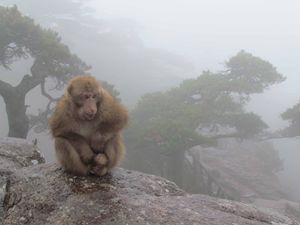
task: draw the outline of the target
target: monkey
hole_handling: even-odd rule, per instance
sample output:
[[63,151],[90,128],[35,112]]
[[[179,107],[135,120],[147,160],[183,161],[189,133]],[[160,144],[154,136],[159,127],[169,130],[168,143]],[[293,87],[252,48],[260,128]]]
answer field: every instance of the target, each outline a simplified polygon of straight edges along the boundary
[[124,157],[125,151],[121,133],[122,129],[125,128],[128,122],[128,111],[120,102],[108,93],[94,77],[85,75],[87,76],[78,76],[70,80],[62,97],[58,100],[53,113],[49,120],[49,125],[54,141],[56,156],[58,161],[64,170],[76,175],[85,176],[89,174],[93,174],[97,176],[102,176],[106,174],[119,164]]

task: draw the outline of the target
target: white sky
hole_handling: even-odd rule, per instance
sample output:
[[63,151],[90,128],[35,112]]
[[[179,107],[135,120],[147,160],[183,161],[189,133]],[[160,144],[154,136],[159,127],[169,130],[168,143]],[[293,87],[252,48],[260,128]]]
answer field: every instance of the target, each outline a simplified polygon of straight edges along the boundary
[[[98,12],[99,17],[104,18],[117,19],[128,18],[137,22],[142,28],[141,33],[143,38],[149,46],[164,48],[183,55],[190,59],[198,64],[197,56],[202,55],[205,50],[210,54],[223,57],[219,62],[222,62],[229,57],[243,46],[243,48],[253,48],[255,52],[255,46],[258,48],[270,48],[266,51],[273,51],[281,47],[283,48],[295,45],[295,53],[300,47],[299,39],[300,35],[300,0],[208,0],[204,1],[198,0],[126,0],[112,0],[108,1],[94,0],[92,4],[93,8]],[[227,48],[233,49],[229,52],[220,54],[220,51]]]
[[150,47],[161,48],[183,56],[188,60],[194,63],[196,67],[196,72],[195,76],[200,74],[203,69],[218,70],[222,69],[222,63],[242,49],[269,61],[277,67],[278,71],[288,77],[287,81],[283,84],[277,85],[263,95],[258,97],[250,104],[250,108],[261,115],[270,126],[275,129],[283,125],[279,117],[282,110],[296,104],[300,97],[300,0],[205,0],[126,0],[112,0],[108,1],[100,0],[93,0],[90,4],[96,11],[99,18],[116,20],[123,19],[131,19],[141,27],[140,34],[146,45]]

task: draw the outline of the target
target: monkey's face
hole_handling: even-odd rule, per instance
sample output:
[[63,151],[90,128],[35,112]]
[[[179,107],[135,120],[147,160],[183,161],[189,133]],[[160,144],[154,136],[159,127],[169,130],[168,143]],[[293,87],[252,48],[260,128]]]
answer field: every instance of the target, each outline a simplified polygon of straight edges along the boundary
[[84,91],[75,96],[73,96],[73,101],[77,110],[76,110],[78,115],[80,119],[90,121],[94,119],[96,114],[97,113],[100,101],[100,97],[99,93],[90,91]]
[[72,111],[74,113],[82,120],[90,121],[94,119],[99,109],[101,99],[101,86],[99,82],[93,77],[89,76],[79,76],[72,79],[69,84],[67,88],[67,92],[72,102],[74,107]]

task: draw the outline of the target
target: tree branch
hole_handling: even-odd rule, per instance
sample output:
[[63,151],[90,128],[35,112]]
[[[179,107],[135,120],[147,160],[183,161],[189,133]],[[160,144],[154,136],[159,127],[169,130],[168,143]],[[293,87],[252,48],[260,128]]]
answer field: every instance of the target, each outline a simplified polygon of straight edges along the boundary
[[41,83],[41,87],[40,85],[41,90],[41,94],[46,97],[49,101],[44,111],[39,111],[38,115],[31,115],[29,116],[30,122],[30,129],[33,129],[31,128],[36,127],[36,132],[40,132],[46,129],[47,129],[47,121],[48,115],[52,113],[53,109],[51,109],[51,105],[52,103],[57,101],[59,98],[55,98],[46,92],[45,83],[45,78]]
[[31,76],[28,74],[26,74],[22,79],[20,83],[16,86],[17,91],[24,95],[30,91],[32,89],[37,86],[42,82],[44,78],[40,77],[35,77]]
[[58,98],[54,98],[49,94],[46,92],[45,87],[45,80],[43,80],[41,84],[41,91],[42,95],[49,99],[49,101],[46,108],[45,112],[48,116],[49,113],[51,113],[51,109],[50,107],[52,103],[57,101],[60,99]]
[[31,68],[31,76],[28,74],[25,75],[17,87],[16,87],[19,92],[20,90],[20,93],[25,94],[29,92],[32,89],[39,85],[44,81],[47,76],[48,75],[43,72],[41,63],[38,62],[38,60],[35,60]]
[[0,81],[0,95],[4,97],[2,98],[6,98],[12,90],[13,88],[10,84],[1,80]]
[[49,99],[50,102],[53,102],[58,100],[58,98],[54,98],[49,94],[46,92],[45,85],[45,78],[41,83],[41,91],[42,95]]

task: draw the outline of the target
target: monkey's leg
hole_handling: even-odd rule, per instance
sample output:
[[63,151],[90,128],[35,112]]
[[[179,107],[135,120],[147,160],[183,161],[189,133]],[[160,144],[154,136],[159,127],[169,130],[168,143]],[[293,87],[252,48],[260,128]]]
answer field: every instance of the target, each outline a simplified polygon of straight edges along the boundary
[[107,144],[104,152],[108,158],[108,170],[110,170],[119,164],[124,157],[125,153],[125,149],[124,146],[123,141],[120,134],[116,134],[116,136],[111,139]]
[[55,145],[56,155],[59,162],[63,168],[67,171],[77,175],[87,175],[89,171],[89,166],[84,164],[81,159],[80,155],[70,142],[66,139],[64,138],[58,137],[56,138],[55,139]]
[[99,154],[96,156],[101,156],[101,159],[103,156],[101,155],[105,155],[107,157],[107,161],[105,165],[97,165],[92,168],[93,171],[97,171],[95,174],[102,176],[103,175],[110,171],[113,168],[124,158],[124,154],[125,152],[123,143],[120,134],[117,134],[107,142],[104,148],[104,150],[103,154]]

